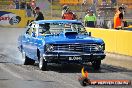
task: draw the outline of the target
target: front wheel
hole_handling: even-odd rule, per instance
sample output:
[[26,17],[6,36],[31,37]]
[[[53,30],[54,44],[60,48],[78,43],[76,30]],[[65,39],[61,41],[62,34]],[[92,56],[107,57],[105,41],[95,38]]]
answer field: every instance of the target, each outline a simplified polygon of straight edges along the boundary
[[41,57],[39,61],[39,69],[43,71],[46,71],[47,69],[47,62],[45,61],[43,57]]
[[92,64],[92,68],[93,66],[94,70],[99,70],[100,69],[101,61],[102,60],[96,60],[91,62]]
[[35,60],[33,60],[26,56],[25,52],[22,52],[22,57],[24,66],[25,65],[33,65],[35,62]]

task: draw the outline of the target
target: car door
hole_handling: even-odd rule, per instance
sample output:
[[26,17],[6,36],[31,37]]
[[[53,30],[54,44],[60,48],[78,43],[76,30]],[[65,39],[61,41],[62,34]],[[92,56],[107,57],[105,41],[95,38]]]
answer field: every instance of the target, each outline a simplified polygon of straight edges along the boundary
[[32,25],[34,23],[30,23],[32,24],[29,24],[29,26],[28,26],[26,31],[23,37],[23,42],[22,40],[23,45],[23,49],[26,54],[26,56],[27,56],[32,59],[33,59],[32,52],[31,53],[32,48],[32,44],[31,46],[32,40]]
[[33,23],[31,27],[32,27],[32,36],[31,34],[32,37],[30,39],[30,44],[31,48],[29,49],[32,51],[30,51],[32,55],[31,55],[34,60],[37,60],[37,49],[38,41],[37,43],[38,39],[38,25],[35,23]]

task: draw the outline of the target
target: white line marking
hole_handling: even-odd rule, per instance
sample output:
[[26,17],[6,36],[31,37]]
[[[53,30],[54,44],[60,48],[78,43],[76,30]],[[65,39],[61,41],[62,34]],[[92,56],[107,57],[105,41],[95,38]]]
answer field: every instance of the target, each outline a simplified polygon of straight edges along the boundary
[[6,65],[2,64],[0,64],[0,68],[5,71],[9,73],[13,76],[15,77],[23,80],[25,78],[22,77],[18,74],[12,71],[8,68],[7,69]]

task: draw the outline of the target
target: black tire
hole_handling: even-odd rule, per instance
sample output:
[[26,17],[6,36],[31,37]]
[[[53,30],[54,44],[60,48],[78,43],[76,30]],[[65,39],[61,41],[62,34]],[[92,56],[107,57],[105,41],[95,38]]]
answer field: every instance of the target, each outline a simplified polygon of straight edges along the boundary
[[99,70],[100,69],[101,61],[102,60],[96,60],[91,62],[92,64],[92,68],[93,66],[94,70]]
[[44,59],[44,57],[40,57],[39,64],[39,68],[40,70],[45,71],[47,70],[47,63]]
[[33,60],[30,58],[26,56],[25,52],[22,52],[22,57],[24,66],[25,65],[34,65],[35,61],[36,60]]
[[36,60],[33,60],[26,56],[25,59],[24,65],[34,65],[35,61]]

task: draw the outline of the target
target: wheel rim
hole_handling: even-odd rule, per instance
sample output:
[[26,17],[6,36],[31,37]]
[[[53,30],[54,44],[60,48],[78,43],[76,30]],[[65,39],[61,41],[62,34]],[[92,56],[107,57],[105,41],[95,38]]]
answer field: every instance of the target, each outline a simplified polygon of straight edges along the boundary
[[39,63],[39,68],[42,69],[43,63],[43,58],[41,56]]
[[22,52],[22,62],[25,63],[25,59],[26,57],[25,52]]

